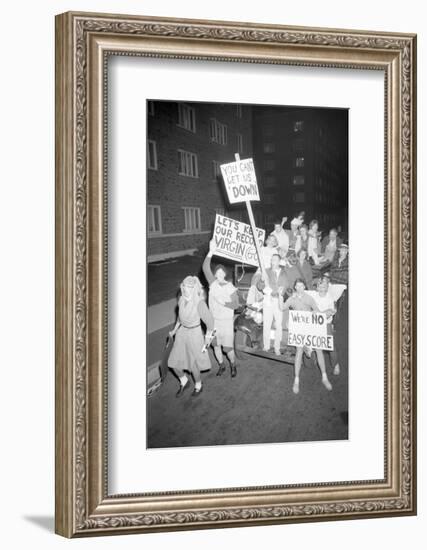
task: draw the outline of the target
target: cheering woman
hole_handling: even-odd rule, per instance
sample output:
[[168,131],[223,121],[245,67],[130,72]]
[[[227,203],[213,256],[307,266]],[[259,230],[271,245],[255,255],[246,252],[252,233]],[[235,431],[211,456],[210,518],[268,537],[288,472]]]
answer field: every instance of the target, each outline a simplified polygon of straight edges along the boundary
[[[318,311],[318,308],[312,296],[311,296],[305,292],[306,288],[305,282],[301,279],[297,279],[294,284],[294,289],[295,293],[284,302],[282,295],[280,302],[280,307],[282,311],[289,309],[301,311]],[[295,365],[295,375],[293,387],[293,392],[298,395],[300,381],[299,376],[301,368],[303,352],[303,346],[296,346]],[[320,370],[322,375],[322,383],[329,391],[332,390],[332,386],[328,379],[326,371],[324,355],[322,350],[316,349],[316,353]]]

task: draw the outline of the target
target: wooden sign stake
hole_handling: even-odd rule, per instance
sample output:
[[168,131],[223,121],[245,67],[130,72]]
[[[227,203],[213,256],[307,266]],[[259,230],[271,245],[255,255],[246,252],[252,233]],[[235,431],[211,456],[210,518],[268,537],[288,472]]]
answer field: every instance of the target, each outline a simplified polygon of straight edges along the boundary
[[[261,252],[257,236],[255,222],[251,204],[250,199],[245,201],[248,213],[250,223],[253,235],[255,245],[257,253],[259,263],[263,277],[263,279],[267,285],[268,280],[266,273],[263,261],[262,260]],[[236,162],[240,162],[240,155],[236,152],[235,157]]]

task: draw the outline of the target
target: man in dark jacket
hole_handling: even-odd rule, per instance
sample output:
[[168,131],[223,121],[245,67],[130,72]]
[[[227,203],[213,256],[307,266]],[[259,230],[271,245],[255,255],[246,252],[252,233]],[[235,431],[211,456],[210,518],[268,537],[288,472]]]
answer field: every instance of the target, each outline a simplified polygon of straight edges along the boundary
[[339,248],[335,256],[330,269],[330,273],[331,283],[340,284],[344,284],[348,285],[348,256],[349,248],[346,243],[342,243]]
[[338,233],[336,229],[332,228],[329,232],[328,236],[324,237],[321,242],[321,253],[328,261],[332,262],[336,252],[339,248],[342,243],[342,238],[338,237]]

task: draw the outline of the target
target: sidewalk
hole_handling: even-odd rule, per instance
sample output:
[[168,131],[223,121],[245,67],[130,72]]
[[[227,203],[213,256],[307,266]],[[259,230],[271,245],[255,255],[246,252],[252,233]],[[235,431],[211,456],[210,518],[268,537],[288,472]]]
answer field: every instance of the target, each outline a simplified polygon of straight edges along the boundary
[[[205,256],[200,254],[195,254],[161,262],[148,264],[147,273],[147,280],[148,284],[147,291],[147,298],[149,307],[172,299],[177,297],[179,290],[180,284],[187,275],[193,275],[198,276],[203,286],[206,287],[207,283],[202,272],[202,265]],[[230,275],[230,280],[235,265],[222,258],[214,258],[212,262],[212,269],[217,263],[222,263],[228,268]]]
[[147,293],[148,307],[176,298],[178,293],[180,284],[187,275],[195,275],[201,277],[201,267],[204,259],[198,255],[189,255],[171,260],[156,263],[148,264],[147,273],[147,280],[148,284]]

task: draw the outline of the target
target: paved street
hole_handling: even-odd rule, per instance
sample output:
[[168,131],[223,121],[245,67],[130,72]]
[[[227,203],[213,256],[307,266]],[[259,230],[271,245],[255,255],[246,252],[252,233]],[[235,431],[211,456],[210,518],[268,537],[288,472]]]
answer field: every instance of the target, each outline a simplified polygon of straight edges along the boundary
[[[249,355],[245,355],[247,359],[238,363],[238,377],[231,379],[229,370],[221,377],[216,377],[217,363],[211,351],[212,370],[202,375],[204,390],[196,399],[191,396],[192,387],[179,400],[175,396],[179,383],[171,370],[157,392],[147,399],[148,437],[148,447],[155,448],[182,446],[191,446],[347,439],[348,435],[348,367],[347,298],[340,309],[335,338],[340,358],[341,375],[334,376],[326,353],[328,375],[333,387],[332,392],[327,391],[322,384],[319,370],[311,360],[306,360],[300,375],[300,392],[297,396],[292,393],[293,377],[293,365]],[[170,306],[182,280],[187,273],[199,273],[202,260],[200,256],[186,256],[175,261],[156,265],[150,265],[148,270],[150,311],[161,317],[155,320],[156,329],[148,334],[147,365],[152,365],[160,360],[168,331],[171,327],[170,316],[165,316],[162,304]]]
[[292,391],[294,366],[252,356],[238,364],[238,377],[231,379],[229,370],[221,377],[216,377],[217,363],[211,354],[212,370],[203,375],[204,390],[200,396],[193,398],[190,390],[180,398],[175,397],[179,382],[170,371],[160,389],[147,400],[148,436],[148,446],[152,448],[188,446],[306,441],[348,439],[348,374],[347,351],[347,305],[344,301],[336,334],[342,374],[334,376],[327,357],[327,371],[334,390],[330,392],[323,387],[319,370],[309,359],[301,371],[300,393],[295,396]]

